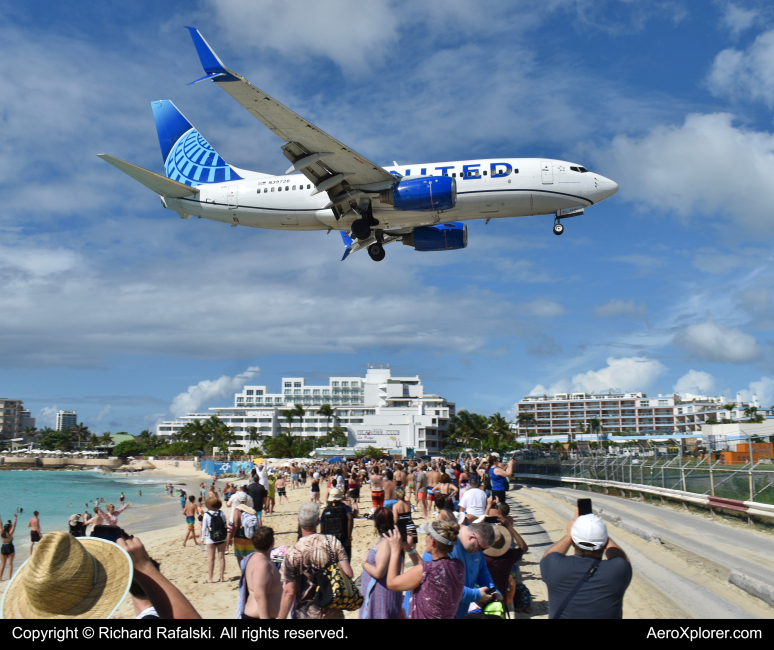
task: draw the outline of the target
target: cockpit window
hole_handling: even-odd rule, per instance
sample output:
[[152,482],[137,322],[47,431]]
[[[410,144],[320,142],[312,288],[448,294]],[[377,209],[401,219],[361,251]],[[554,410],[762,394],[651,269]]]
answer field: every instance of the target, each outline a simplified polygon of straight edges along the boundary
[[570,170],[573,171],[581,173],[586,173],[589,171],[584,167],[580,167],[570,166]]

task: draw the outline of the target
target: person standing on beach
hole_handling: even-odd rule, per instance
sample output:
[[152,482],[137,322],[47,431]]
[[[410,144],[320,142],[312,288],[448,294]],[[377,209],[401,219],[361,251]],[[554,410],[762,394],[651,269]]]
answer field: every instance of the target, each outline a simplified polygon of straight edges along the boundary
[[102,515],[99,507],[98,506],[94,508],[94,517],[89,517],[84,519],[84,526],[92,526],[91,532],[93,535],[94,527],[104,525],[104,519]]
[[275,502],[276,482],[276,477],[273,473],[268,476],[269,487],[267,491],[267,514],[272,515],[274,511]]
[[418,469],[415,482],[416,486],[417,501],[421,508],[423,520],[429,518],[429,505],[427,500],[428,496],[428,486],[427,475],[425,472],[425,465],[421,464]]
[[282,594],[282,585],[279,571],[271,560],[271,552],[274,547],[274,530],[270,527],[263,527],[256,530],[251,539],[255,552],[247,556],[243,561],[244,580],[240,584],[240,603],[238,607],[238,617],[242,619],[277,619],[279,614]]
[[111,503],[106,505],[107,512],[102,511],[99,507],[95,508],[95,513],[101,515],[107,525],[117,525],[118,521],[118,516],[125,510],[133,504],[128,503],[116,511],[114,504]]
[[318,607],[313,601],[316,590],[313,577],[328,566],[332,558],[349,578],[353,578],[353,572],[345,551],[340,542],[332,536],[320,535],[316,533],[320,515],[318,505],[308,501],[300,507],[298,516],[301,538],[294,544],[287,548],[281,571],[283,591],[278,619],[286,619],[293,605],[293,619],[344,619],[344,610]]
[[225,515],[221,511],[222,503],[219,498],[215,497],[207,500],[205,505],[208,509],[203,518],[202,526],[203,530],[202,539],[206,546],[208,561],[208,572],[209,576],[205,583],[213,583],[213,577],[216,553],[218,557],[220,577],[218,582],[222,582],[224,578],[225,566],[225,553],[227,545],[227,523]]
[[284,473],[280,472],[276,481],[275,485],[277,492],[277,505],[281,505],[281,499],[284,497],[287,503],[290,503],[286,493],[286,487],[287,481]]
[[18,514],[15,513],[13,523],[9,520],[3,527],[0,536],[2,543],[2,547],[0,551],[0,580],[1,582],[7,562],[9,566],[9,581],[13,573],[13,562],[15,555],[15,548],[13,544],[13,537],[17,522]]
[[248,496],[252,498],[252,507],[256,512],[256,516],[260,522],[267,499],[267,491],[260,481],[260,475],[257,475],[254,479],[254,483],[247,487],[245,490]]
[[119,501],[120,505],[123,505],[125,500],[125,496],[123,492],[122,491],[119,497]]
[[185,547],[189,537],[192,538],[196,546],[200,545],[196,540],[195,527],[196,515],[197,511],[196,504],[196,499],[194,495],[190,495],[188,502],[184,507],[182,511],[183,514],[186,518],[187,531],[182,545]]
[[372,507],[375,508],[383,507],[384,503],[384,489],[382,481],[382,477],[380,473],[379,465],[375,464],[372,469],[372,473],[370,477],[370,484],[372,503]]
[[39,512],[34,510],[33,517],[28,521],[28,526],[30,529],[31,542],[30,553],[31,555],[34,549],[35,543],[40,541],[42,537],[42,533],[40,527]]

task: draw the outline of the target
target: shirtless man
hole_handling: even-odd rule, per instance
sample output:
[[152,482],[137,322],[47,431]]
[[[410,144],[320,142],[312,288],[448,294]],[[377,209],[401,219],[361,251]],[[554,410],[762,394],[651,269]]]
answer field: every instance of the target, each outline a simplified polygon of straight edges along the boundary
[[434,492],[440,481],[441,473],[437,469],[437,465],[433,463],[430,470],[427,473],[427,479],[428,491],[427,489],[428,509],[432,508],[432,503],[434,500]]
[[274,547],[274,533],[272,527],[262,526],[256,530],[251,540],[257,551],[246,558],[245,580],[248,594],[244,605],[243,619],[276,619],[279,613],[282,593],[282,587],[279,571],[270,559],[271,552]]
[[386,469],[382,480],[384,491],[384,507],[392,510],[393,506],[397,503],[395,492],[397,487],[392,470]]
[[402,464],[396,462],[395,466],[394,479],[396,483],[396,487],[406,487],[406,475],[402,468]]
[[425,464],[419,465],[416,477],[416,487],[417,499],[422,511],[422,518],[427,519],[429,516],[429,507],[427,499],[428,495],[428,487],[427,474],[425,471]]
[[184,548],[190,536],[193,540],[196,546],[201,545],[196,541],[195,526],[196,516],[198,511],[196,504],[196,498],[194,495],[190,495],[187,502],[182,511],[183,515],[186,517],[187,531],[183,543]]
[[98,505],[94,509],[94,516],[88,519],[88,521],[84,518],[84,526],[92,525],[91,531],[93,535],[94,527],[101,525],[104,525],[104,519],[101,514],[101,510]]
[[42,533],[40,529],[39,512],[34,510],[33,517],[28,521],[28,526],[30,529],[31,542],[30,553],[31,555],[34,549],[35,543],[40,541],[42,537]]
[[379,465],[375,464],[371,470],[370,482],[372,501],[372,507],[377,508],[382,507],[384,503],[384,492],[383,479],[380,473]]

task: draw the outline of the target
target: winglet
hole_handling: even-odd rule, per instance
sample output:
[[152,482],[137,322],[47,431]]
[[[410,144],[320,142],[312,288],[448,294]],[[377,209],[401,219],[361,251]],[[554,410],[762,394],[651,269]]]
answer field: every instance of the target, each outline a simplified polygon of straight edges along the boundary
[[341,233],[342,239],[346,248],[345,252],[341,260],[342,262],[347,258],[350,253],[352,248],[353,241],[343,230]]
[[197,29],[192,27],[185,27],[189,30],[202,65],[207,76],[190,83],[195,83],[210,78],[216,79],[219,81],[232,81],[238,79],[225,66]]

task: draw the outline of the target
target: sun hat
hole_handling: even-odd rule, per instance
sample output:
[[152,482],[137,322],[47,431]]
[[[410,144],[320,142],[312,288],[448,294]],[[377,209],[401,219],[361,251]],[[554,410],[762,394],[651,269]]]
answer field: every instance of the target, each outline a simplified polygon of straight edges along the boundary
[[589,514],[578,517],[573,524],[571,531],[571,537],[576,546],[584,550],[595,551],[602,549],[606,545],[608,538],[607,527],[603,520],[594,514]]
[[71,524],[80,520],[81,516],[80,514],[72,514],[68,519],[68,520]]
[[495,525],[496,540],[493,544],[483,551],[486,556],[493,557],[499,557],[505,554],[510,549],[513,539],[513,537],[509,531],[502,525]]
[[235,509],[237,509],[252,515],[256,513],[256,511],[252,508],[243,503],[239,503],[235,505]]
[[331,501],[340,500],[343,498],[343,494],[340,489],[336,488],[332,488],[328,493],[327,501]]
[[133,563],[127,552],[115,543],[95,537],[76,538],[64,532],[52,532],[45,535],[37,545],[33,554],[21,567],[8,585],[0,605],[2,619],[110,619],[126,596],[133,579]]

